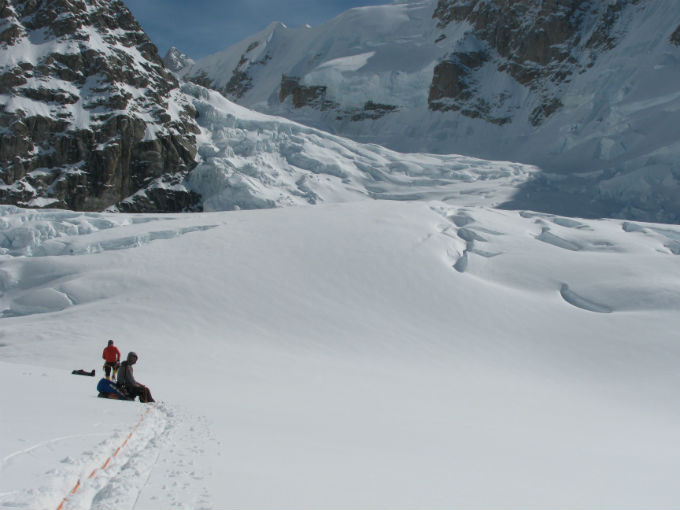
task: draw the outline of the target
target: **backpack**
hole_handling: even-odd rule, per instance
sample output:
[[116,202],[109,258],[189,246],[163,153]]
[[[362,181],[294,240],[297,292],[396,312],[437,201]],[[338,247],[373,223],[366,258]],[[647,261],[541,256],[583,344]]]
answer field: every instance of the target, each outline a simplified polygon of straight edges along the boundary
[[115,383],[104,378],[103,378],[98,382],[97,389],[99,393],[98,397],[102,398],[106,398],[122,400],[131,400]]

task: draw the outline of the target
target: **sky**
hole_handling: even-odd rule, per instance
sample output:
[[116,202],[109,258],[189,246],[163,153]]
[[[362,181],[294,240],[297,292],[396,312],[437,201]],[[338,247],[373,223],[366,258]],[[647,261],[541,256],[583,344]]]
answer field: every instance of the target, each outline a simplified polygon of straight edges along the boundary
[[313,26],[318,25],[353,7],[372,5],[389,4],[390,0],[235,0],[220,1],[203,0],[123,0],[159,49],[162,57],[170,47],[175,46],[194,60],[220,51],[261,30],[274,21],[280,21],[292,28],[308,24]]

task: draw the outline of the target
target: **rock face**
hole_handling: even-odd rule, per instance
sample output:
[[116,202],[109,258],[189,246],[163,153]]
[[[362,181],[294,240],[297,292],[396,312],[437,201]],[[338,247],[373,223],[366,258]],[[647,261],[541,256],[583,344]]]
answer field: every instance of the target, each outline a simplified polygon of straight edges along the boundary
[[171,71],[177,73],[181,72],[186,67],[194,64],[194,61],[190,57],[183,53],[177,48],[173,46],[168,51],[163,59],[163,62],[166,68]]
[[77,210],[101,210],[112,207],[127,211],[182,210],[196,208],[200,197],[182,188],[181,179],[194,165],[198,129],[193,108],[180,92],[177,80],[164,67],[155,47],[121,1],[86,0],[2,0],[0,13],[0,201],[24,206],[65,208]]
[[[458,111],[463,115],[473,118],[481,118],[493,124],[502,125],[513,120],[506,114],[500,114],[492,112],[492,105],[484,98],[476,96],[476,90],[479,84],[475,74],[489,59],[488,53],[481,51],[472,51],[468,52],[455,52],[449,57],[435,66],[428,97],[428,107],[434,111]],[[502,106],[506,97],[499,96],[496,106]]]
[[680,46],[680,26],[677,27],[677,28],[671,36],[670,41],[677,46]]
[[554,0],[539,2],[531,0],[439,0],[433,15],[442,31],[452,24],[468,24],[473,28],[464,46],[484,49],[467,51],[455,50],[435,68],[428,103],[432,110],[455,110],[472,117],[484,117],[491,122],[506,123],[507,117],[495,111],[503,107],[504,99],[500,97],[495,106],[487,102],[478,107],[469,104],[479,81],[478,73],[486,61],[492,62],[497,71],[508,74],[517,82],[530,88],[541,100],[529,114],[529,122],[536,127],[562,107],[560,84],[568,82],[572,74],[591,66],[602,50],[612,49],[617,41],[616,24],[625,7],[646,0],[617,0],[613,3],[584,0]]
[[309,86],[300,84],[300,79],[296,77],[290,77],[283,74],[279,91],[279,100],[282,104],[286,99],[290,97],[294,108],[301,108],[305,106],[309,106],[317,109],[323,111],[337,106],[338,105],[326,99],[327,90],[327,86]]

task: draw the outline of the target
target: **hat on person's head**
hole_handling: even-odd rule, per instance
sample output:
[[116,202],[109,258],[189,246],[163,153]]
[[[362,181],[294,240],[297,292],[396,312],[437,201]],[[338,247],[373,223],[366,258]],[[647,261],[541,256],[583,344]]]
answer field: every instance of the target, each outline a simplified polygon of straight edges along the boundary
[[134,352],[129,352],[127,356],[127,360],[129,361],[134,358],[135,360],[138,359],[138,355]]
[[114,344],[114,342],[111,338],[109,341],[108,339],[108,344],[109,346]]

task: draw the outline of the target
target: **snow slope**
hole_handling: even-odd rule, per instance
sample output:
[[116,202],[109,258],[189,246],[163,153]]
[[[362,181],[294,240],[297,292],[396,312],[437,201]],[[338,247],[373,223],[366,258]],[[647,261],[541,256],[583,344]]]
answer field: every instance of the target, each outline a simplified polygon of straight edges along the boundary
[[[2,209],[0,271],[0,385],[0,507],[9,508],[117,508],[489,508],[671,508],[680,500],[677,390],[679,386],[680,228],[673,226],[606,220],[585,220],[426,200],[406,202],[376,200],[279,209],[175,215],[126,215]],[[158,405],[96,399],[96,379],[70,375],[71,369],[100,369],[100,352],[111,337],[122,350],[138,352],[137,379],[151,386]]]

